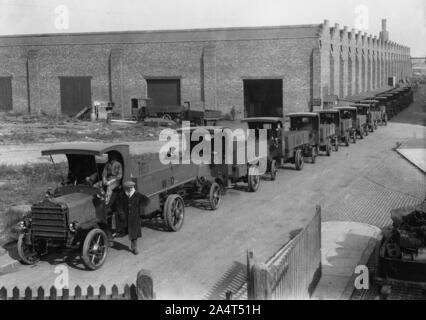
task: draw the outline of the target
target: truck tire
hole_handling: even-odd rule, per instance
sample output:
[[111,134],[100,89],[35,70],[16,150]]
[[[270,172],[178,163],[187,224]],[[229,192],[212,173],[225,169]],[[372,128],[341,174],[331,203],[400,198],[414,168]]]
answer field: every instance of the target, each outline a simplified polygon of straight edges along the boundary
[[326,146],[326,154],[329,158],[331,155],[331,151],[332,149],[331,144],[329,141]]
[[209,202],[212,210],[216,210],[219,206],[221,201],[222,195],[222,189],[220,185],[218,183],[214,182],[210,187],[209,196]]
[[270,169],[270,175],[271,181],[275,181],[276,180],[277,172],[276,160],[272,160],[271,162]]
[[176,232],[180,230],[183,224],[184,218],[184,214],[185,208],[183,199],[178,194],[173,194],[168,196],[164,205],[163,212],[163,218],[167,227],[171,231]]
[[17,244],[17,249],[19,257],[19,259],[22,263],[28,265],[32,265],[34,264],[38,261],[36,252],[33,252],[31,246],[25,243],[25,234],[21,233],[19,236]]
[[302,155],[302,150],[298,149],[295,154],[295,166],[296,170],[301,171],[303,168],[304,162],[303,153]]
[[249,169],[247,180],[248,180],[248,188],[250,192],[255,192],[258,190],[260,183],[260,176],[258,170],[259,169],[255,166],[250,166]]
[[92,270],[96,270],[100,268],[104,263],[106,259],[108,251],[108,247],[109,243],[106,233],[102,230],[98,228],[94,228],[86,236],[84,242],[82,252],[82,258],[85,265],[88,269]]
[[313,165],[316,161],[316,156],[317,156],[316,152],[316,148],[314,145],[311,149],[311,162]]

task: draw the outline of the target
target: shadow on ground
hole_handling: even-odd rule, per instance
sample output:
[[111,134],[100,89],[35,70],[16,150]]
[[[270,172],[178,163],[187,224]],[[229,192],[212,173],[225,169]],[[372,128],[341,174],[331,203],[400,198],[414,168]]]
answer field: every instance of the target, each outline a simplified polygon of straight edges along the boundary
[[247,273],[246,270],[247,269],[246,265],[236,261],[234,261],[232,265],[224,274],[214,286],[208,290],[207,294],[202,298],[205,300],[224,300],[226,296],[226,292],[230,291],[235,294],[246,282]]

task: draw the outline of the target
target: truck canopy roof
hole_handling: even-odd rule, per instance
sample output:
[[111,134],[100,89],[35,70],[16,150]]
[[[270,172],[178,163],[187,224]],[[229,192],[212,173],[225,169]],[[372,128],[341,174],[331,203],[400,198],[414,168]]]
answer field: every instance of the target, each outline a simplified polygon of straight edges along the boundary
[[301,112],[297,113],[291,113],[286,116],[288,117],[318,117],[318,114],[313,112]]
[[334,113],[338,113],[338,110],[334,109],[324,109],[326,110],[321,110],[315,111],[316,113],[323,114]]
[[357,109],[356,107],[348,106],[340,106],[342,107],[337,107],[334,109],[341,110],[357,110]]
[[269,123],[274,123],[283,122],[284,120],[283,118],[277,117],[251,117],[253,118],[248,118],[241,120],[241,122],[254,123],[254,122]]
[[125,148],[130,147],[126,144],[119,144],[97,143],[79,143],[77,144],[69,144],[59,145],[53,148],[46,149],[41,152],[44,157],[44,155],[67,154],[72,154],[91,155],[100,156],[111,151],[121,151]]

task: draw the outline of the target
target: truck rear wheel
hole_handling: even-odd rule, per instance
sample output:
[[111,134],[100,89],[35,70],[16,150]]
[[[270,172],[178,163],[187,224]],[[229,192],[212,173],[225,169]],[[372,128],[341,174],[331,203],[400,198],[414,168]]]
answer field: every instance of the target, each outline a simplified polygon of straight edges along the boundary
[[108,241],[106,233],[102,229],[96,228],[90,231],[85,238],[82,251],[82,257],[83,261],[87,268],[91,270],[96,270],[100,268],[104,263],[106,259],[108,251]]
[[222,195],[222,189],[220,185],[218,183],[214,182],[211,186],[210,188],[209,195],[209,199],[210,205],[212,210],[216,210],[219,206],[221,201]]
[[312,147],[311,150],[311,161],[313,165],[316,161],[316,155],[317,157],[316,151],[316,147]]
[[272,160],[271,162],[270,169],[270,175],[271,181],[275,181],[276,179],[277,171],[276,160]]
[[168,196],[164,205],[163,214],[163,218],[169,230],[175,232],[180,230],[183,224],[184,218],[184,213],[185,209],[183,200],[178,194],[173,194]]
[[260,177],[258,168],[255,166],[251,166],[250,168],[249,166],[248,179],[248,188],[250,192],[255,192],[258,190],[260,183]]
[[301,171],[303,168],[304,162],[303,153],[302,155],[302,150],[298,149],[300,150],[296,150],[295,157],[295,166],[296,170]]
[[326,146],[326,154],[329,158],[331,155],[331,148],[332,150],[331,144],[329,141]]
[[25,241],[25,234],[20,234],[18,240],[17,245],[17,249],[19,257],[21,262],[28,265],[32,265],[34,264],[38,261],[36,252],[33,251],[32,246],[27,244]]

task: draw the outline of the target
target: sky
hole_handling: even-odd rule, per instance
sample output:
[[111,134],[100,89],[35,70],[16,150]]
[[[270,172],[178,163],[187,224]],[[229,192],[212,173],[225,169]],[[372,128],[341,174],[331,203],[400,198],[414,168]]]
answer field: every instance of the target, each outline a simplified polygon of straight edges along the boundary
[[335,23],[368,32],[377,36],[381,28],[381,19],[386,18],[391,40],[410,47],[412,56],[426,56],[426,0],[287,0],[121,0],[0,0],[0,35],[55,33],[143,30],[209,28],[267,26],[305,24],[320,24],[327,18],[332,26]]

